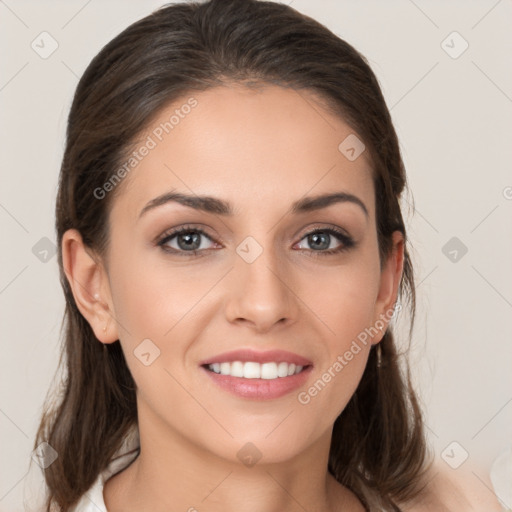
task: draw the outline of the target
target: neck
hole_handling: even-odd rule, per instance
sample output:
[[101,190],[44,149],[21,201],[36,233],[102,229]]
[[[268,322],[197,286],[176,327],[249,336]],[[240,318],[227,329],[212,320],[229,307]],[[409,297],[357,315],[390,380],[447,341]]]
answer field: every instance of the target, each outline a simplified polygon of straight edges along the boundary
[[[265,462],[265,453],[255,465],[243,455],[257,456],[256,448],[248,444],[239,454],[240,459],[235,455],[246,443],[242,442],[237,450],[237,442],[226,435],[226,441],[233,445],[234,458],[224,458],[201,446],[152,418],[151,422],[139,422],[140,454],[125,470],[108,480],[104,488],[105,503],[109,512],[144,510],[160,511],[177,510],[192,512],[232,512],[290,512],[299,510],[318,511],[363,511],[354,495],[334,479],[327,471],[327,464],[331,432],[327,432],[306,450],[292,458],[285,461]],[[149,415],[139,415],[145,418]]]

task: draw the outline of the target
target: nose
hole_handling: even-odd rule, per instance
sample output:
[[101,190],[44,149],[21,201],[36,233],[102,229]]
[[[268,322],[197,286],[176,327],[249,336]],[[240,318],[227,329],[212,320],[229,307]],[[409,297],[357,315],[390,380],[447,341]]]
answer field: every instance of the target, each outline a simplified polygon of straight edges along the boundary
[[226,315],[229,322],[247,324],[257,333],[269,332],[275,324],[290,325],[298,319],[298,297],[294,294],[291,272],[284,267],[284,262],[277,263],[276,259],[271,250],[265,249],[256,260],[249,263],[237,255],[233,269],[230,273],[229,289],[226,307]]

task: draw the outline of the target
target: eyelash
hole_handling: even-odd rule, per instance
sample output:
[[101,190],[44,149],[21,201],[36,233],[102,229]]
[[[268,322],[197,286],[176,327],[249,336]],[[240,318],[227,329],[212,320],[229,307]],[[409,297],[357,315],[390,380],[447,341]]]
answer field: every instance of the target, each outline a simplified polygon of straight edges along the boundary
[[[197,256],[201,257],[205,254],[200,254],[207,250],[199,250],[185,251],[168,248],[165,244],[175,237],[187,233],[196,233],[204,236],[213,241],[211,237],[206,232],[201,229],[190,226],[185,226],[165,232],[156,243],[164,252],[181,256]],[[334,249],[314,251],[316,250],[300,249],[311,252],[313,257],[319,257],[332,255],[344,252],[356,246],[355,242],[352,238],[336,228],[318,228],[306,233],[305,233],[301,240],[313,234],[320,233],[328,234],[334,236],[341,243],[340,247]]]

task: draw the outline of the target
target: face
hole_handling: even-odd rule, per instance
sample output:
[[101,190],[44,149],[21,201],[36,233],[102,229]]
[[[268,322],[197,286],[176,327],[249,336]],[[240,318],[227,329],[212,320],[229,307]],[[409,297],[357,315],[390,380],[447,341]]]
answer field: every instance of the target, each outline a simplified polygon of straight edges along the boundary
[[[312,94],[270,85],[256,91],[233,84],[193,94],[163,110],[139,142],[149,148],[119,186],[109,219],[111,237],[102,291],[107,297],[114,323],[109,328],[110,342],[119,339],[138,390],[139,422],[156,433],[174,435],[220,457],[236,461],[238,450],[250,441],[268,462],[289,459],[323,440],[328,443],[332,425],[353,394],[364,370],[371,345],[383,337],[378,327],[387,325],[401,268],[394,259],[381,271],[376,231],[374,191],[367,151],[351,160],[338,147],[354,131],[340,119],[326,112]],[[315,198],[335,194],[338,199],[310,202]]]

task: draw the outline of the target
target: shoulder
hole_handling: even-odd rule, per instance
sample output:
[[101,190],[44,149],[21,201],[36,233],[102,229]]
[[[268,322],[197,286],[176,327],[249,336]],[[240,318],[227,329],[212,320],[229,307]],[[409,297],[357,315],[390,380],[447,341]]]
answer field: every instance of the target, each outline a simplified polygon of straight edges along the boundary
[[138,448],[113,458],[108,466],[97,478],[92,486],[81,498],[70,512],[107,512],[104,495],[106,483],[112,480],[112,477],[122,473],[137,457],[138,453]]
[[427,476],[427,483],[422,493],[413,502],[400,504],[402,512],[500,512],[504,510],[500,505],[488,476],[482,469],[471,468],[468,464],[466,468],[461,467],[455,470],[451,469],[442,461],[436,461],[431,467]]

